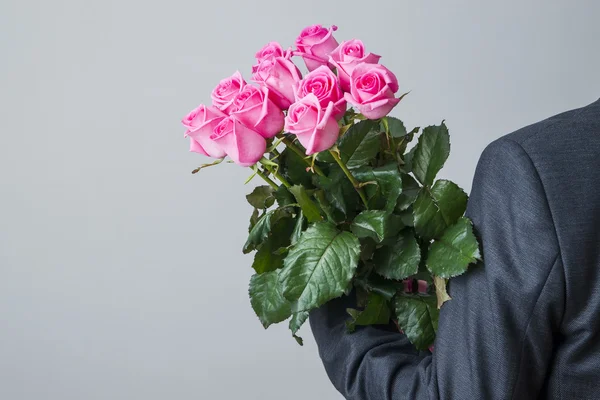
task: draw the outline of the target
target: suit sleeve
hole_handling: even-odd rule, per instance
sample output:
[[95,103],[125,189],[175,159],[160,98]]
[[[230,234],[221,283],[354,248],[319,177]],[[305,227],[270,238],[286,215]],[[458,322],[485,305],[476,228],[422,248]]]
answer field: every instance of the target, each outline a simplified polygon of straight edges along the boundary
[[345,330],[345,309],[353,301],[348,297],[339,298],[310,313],[310,323],[327,374],[338,391],[348,400],[442,399],[533,399],[541,394],[564,308],[564,277],[556,233],[542,183],[535,166],[521,145],[507,138],[501,138],[487,147],[478,163],[466,215],[472,219],[482,246],[483,262],[471,267],[467,273],[451,281],[449,291],[452,299],[442,307],[434,352],[417,352],[403,334],[375,327],[364,327],[349,335]]

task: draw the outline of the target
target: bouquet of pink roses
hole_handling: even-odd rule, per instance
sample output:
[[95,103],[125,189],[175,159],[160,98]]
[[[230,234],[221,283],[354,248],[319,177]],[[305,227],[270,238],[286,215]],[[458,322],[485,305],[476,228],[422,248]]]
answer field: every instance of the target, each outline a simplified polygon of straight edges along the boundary
[[[446,292],[447,280],[465,272],[468,266],[480,258],[479,246],[470,221],[464,216],[467,194],[453,182],[435,178],[450,152],[449,132],[445,124],[407,130],[401,120],[388,115],[404,96],[397,96],[399,88],[396,76],[379,62],[380,56],[366,52],[360,39],[338,43],[333,34],[336,29],[315,25],[304,29],[296,40],[296,48],[285,50],[276,42],[269,43],[256,53],[257,63],[252,69],[253,84],[248,84],[239,72],[221,81],[212,93],[212,106],[200,105],[183,119],[191,151],[217,159],[192,171],[220,163],[226,158],[253,171],[250,179],[257,176],[267,182],[246,196],[252,208],[248,238],[243,247],[244,253],[255,252],[252,267],[255,272],[250,281],[249,292],[251,305],[264,327],[290,319],[289,326],[294,337],[301,343],[296,333],[307,318],[310,311],[343,294],[356,293],[358,308],[348,310],[347,328],[350,332],[360,325],[396,323],[418,349],[426,349],[434,343],[440,306],[449,298]],[[302,57],[309,72],[303,76],[291,58]],[[420,133],[417,143],[407,152],[408,144]]]

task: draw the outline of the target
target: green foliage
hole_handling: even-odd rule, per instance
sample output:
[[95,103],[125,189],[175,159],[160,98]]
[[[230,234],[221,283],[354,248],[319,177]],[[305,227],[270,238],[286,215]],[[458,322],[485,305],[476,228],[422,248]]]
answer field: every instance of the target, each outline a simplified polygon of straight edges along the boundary
[[457,223],[445,230],[442,236],[431,244],[426,263],[430,272],[435,275],[444,278],[451,278],[463,274],[467,269],[468,265],[475,262],[481,258],[477,240],[472,230],[472,222],[467,218],[464,217],[459,219]]
[[438,180],[431,190],[426,186],[421,189],[414,203],[414,223],[415,229],[420,236],[426,239],[438,238],[444,231],[449,226],[455,223],[459,217],[463,215],[465,211],[467,202],[467,195],[455,184],[446,180]]
[[[377,121],[363,119],[356,123],[352,122],[363,117],[348,110],[341,126],[341,135],[331,153],[326,151],[305,159],[288,148],[279,153],[273,150],[268,158],[272,181],[282,181],[277,171],[291,184],[274,188],[275,183],[257,187],[246,197],[253,209],[244,253],[256,251],[252,266],[256,273],[251,280],[249,292],[252,306],[264,327],[289,319],[289,327],[295,340],[302,345],[298,330],[306,321],[310,311],[337,297],[357,293],[357,309],[348,309],[349,316],[346,325],[350,333],[362,325],[387,324],[393,319],[417,349],[427,349],[435,339],[440,305],[451,300],[446,291],[447,280],[465,272],[469,265],[481,259],[478,243],[469,220],[464,215],[467,202],[467,194],[452,181],[435,178],[448,157],[450,149],[449,133],[444,123],[424,129],[416,144],[407,152],[407,147],[419,131],[419,127],[408,132],[402,120],[389,116]],[[432,288],[427,295],[404,294],[404,279],[427,281]],[[367,206],[362,202],[359,191],[364,195]],[[294,142],[300,152],[304,150],[298,142]]]
[[291,218],[279,218],[274,224],[266,239],[262,242],[255,254],[254,261],[251,267],[259,274],[275,270],[283,266],[284,253],[278,252],[279,249],[284,248],[290,245],[291,236],[298,222]]
[[275,200],[273,193],[273,188],[269,186],[256,186],[252,193],[251,193],[246,196],[248,203],[257,209],[266,209],[270,207],[274,204]]
[[347,132],[339,139],[338,146],[341,158],[348,168],[353,168],[366,165],[375,157],[380,150],[380,142],[379,138],[382,132],[378,129],[378,124],[370,120],[363,120],[349,128]]
[[299,185],[295,185],[289,188],[289,190],[296,199],[297,202],[300,206],[304,215],[310,223],[319,221],[322,219],[319,208],[311,198],[304,187]]
[[248,238],[243,248],[243,253],[248,253],[253,250],[254,250],[264,242],[268,237],[272,226],[280,219],[290,215],[283,209],[275,209],[266,212],[255,223],[250,230]]
[[402,280],[416,274],[418,271],[421,258],[421,251],[414,235],[411,229],[406,229],[399,235],[393,245],[380,248],[376,253],[374,257],[376,272],[382,276],[388,279]]
[[382,210],[365,210],[358,215],[353,221],[351,227],[352,232],[359,238],[371,237],[373,239],[377,242],[381,242],[387,238],[395,235],[402,229],[403,225],[400,217]]
[[439,312],[437,308],[437,300],[435,296],[403,295],[396,296],[395,303],[395,313],[399,326],[403,331],[414,346],[419,350],[427,350],[434,342],[438,326]]
[[286,320],[291,314],[291,307],[289,302],[283,297],[279,283],[279,270],[275,270],[267,273],[253,275],[250,281],[249,292],[252,307],[259,318],[265,329],[272,324]]
[[[382,120],[383,129],[388,131],[391,137],[396,138],[402,138],[407,135],[407,131],[403,122],[397,118],[388,116],[383,119]],[[386,127],[387,124],[387,129]]]
[[402,192],[402,178],[395,163],[391,163],[383,166],[375,168],[367,167],[363,167],[352,172],[359,181],[364,183],[367,194],[369,198],[369,204],[371,209],[383,209],[390,213],[394,210],[399,196]]
[[303,233],[298,242],[290,251],[285,259],[280,278],[284,296],[293,303],[293,312],[307,311],[318,307],[326,302],[343,294],[355,272],[360,252],[360,245],[358,239],[350,233],[338,230],[333,224],[326,222],[320,222],[311,226]]
[[312,179],[310,174],[306,172],[307,165],[304,159],[294,152],[286,148],[280,155],[279,160],[280,171],[285,178],[290,182],[297,185],[301,185],[307,188],[312,188]]
[[414,156],[412,158],[412,171],[421,184],[426,185],[431,185],[439,171],[440,171],[449,155],[450,149],[450,143],[448,130],[444,122],[438,126],[430,126],[424,129],[415,148]]
[[295,203],[295,199],[294,197],[287,188],[283,185],[281,185],[273,194],[279,206],[282,207],[293,204]]
[[361,311],[353,309],[346,309],[352,318],[346,322],[346,327],[349,332],[353,332],[357,326],[380,324],[388,324],[390,319],[391,313],[390,306],[386,298],[376,293],[372,292],[368,295],[367,304],[365,309]]
[[309,317],[309,311],[300,311],[302,312],[293,313],[289,323],[289,328],[293,336],[299,345],[302,346],[303,344],[303,339],[297,335],[297,333],[301,327]]
[[250,218],[248,231],[250,232],[254,226],[255,226],[259,219],[259,211],[258,209],[254,209],[252,213]]
[[396,207],[396,212],[401,212],[409,208],[414,202],[419,192],[421,187],[417,181],[410,175],[405,173],[401,173],[402,187],[402,191],[400,195],[397,200]]
[[301,210],[296,220],[296,223],[292,232],[290,239],[290,241],[292,245],[296,244],[300,237],[304,229],[305,221],[304,215],[303,214]]
[[360,277],[356,277],[354,281],[356,287],[358,287],[367,292],[372,293],[370,292],[376,293],[382,296],[387,300],[391,300],[395,296],[397,292],[403,288],[402,282],[385,279],[379,275],[375,274],[371,274],[365,278]]
[[348,217],[352,217],[352,215],[360,203],[359,197],[356,191],[339,166],[334,165],[330,167],[328,175],[326,176],[316,176],[314,179],[315,185],[324,190],[326,198],[331,206],[339,211],[344,215]]

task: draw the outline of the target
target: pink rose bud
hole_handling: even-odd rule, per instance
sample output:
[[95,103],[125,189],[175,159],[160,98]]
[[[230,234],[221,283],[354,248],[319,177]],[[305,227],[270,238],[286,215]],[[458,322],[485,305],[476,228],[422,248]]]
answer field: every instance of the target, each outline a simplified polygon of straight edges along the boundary
[[353,71],[356,66],[361,63],[376,64],[379,62],[380,56],[372,53],[365,53],[363,42],[355,39],[343,42],[331,52],[329,60],[332,65],[336,67],[341,86],[344,91],[349,92],[350,90],[350,78]]
[[347,104],[342,91],[339,85],[339,81],[335,74],[326,66],[320,66],[305,76],[296,86],[296,98],[300,99],[305,97],[310,93],[314,94],[317,98],[322,108],[326,108],[330,102],[334,102],[334,109],[333,113],[335,118],[339,120],[344,114],[346,110]]
[[417,281],[418,285],[418,292],[422,294],[426,294],[427,292],[428,285],[426,281],[422,280],[419,280]]
[[260,89],[251,85],[246,85],[238,95],[234,101],[230,114],[236,119],[246,126],[251,128],[260,134],[265,138],[272,138],[283,129],[285,116],[281,110],[269,98],[269,90],[266,86]]
[[403,280],[404,290],[404,292],[408,293],[412,293],[413,291],[413,280],[411,279],[405,279],[407,280]]
[[353,105],[367,118],[372,120],[381,118],[385,116],[397,105],[400,100],[394,97],[399,88],[397,80],[394,74],[381,64],[375,64],[361,63],[354,68],[351,77],[351,93],[345,93],[346,100]]
[[247,167],[255,164],[263,155],[266,150],[266,141],[260,134],[245,126],[240,122],[231,117],[226,117],[215,127],[210,139],[214,141],[222,147],[226,153],[236,164]]
[[236,71],[232,76],[224,79],[213,89],[211,96],[213,105],[224,112],[229,113],[230,108],[236,96],[243,88],[246,84],[240,72]]
[[291,105],[285,120],[285,130],[290,133],[296,135],[301,144],[305,147],[307,156],[309,155],[329,149],[337,140],[339,133],[339,126],[333,114],[334,108],[334,103],[330,102],[325,110],[323,109],[318,99],[313,93],[310,93]]
[[339,44],[333,36],[333,32],[338,29],[335,25],[329,29],[325,28],[320,25],[312,25],[302,30],[296,41],[296,45],[298,52],[295,54],[302,56],[309,71],[316,70],[320,65],[328,65],[329,55]]
[[225,151],[216,143],[210,139],[214,129],[226,116],[223,112],[212,106],[208,107],[201,105],[189,113],[182,121],[183,125],[187,128],[184,137],[191,137],[190,147],[190,151],[196,152],[205,155],[216,158],[221,158],[225,156]]
[[294,102],[295,99],[293,86],[301,80],[301,73],[293,62],[283,57],[275,57],[270,59],[266,59],[262,61],[253,75],[253,79],[257,82],[269,88],[269,95],[271,99],[280,109],[285,110]]
[[273,58],[278,57],[284,57],[284,51],[281,45],[277,42],[270,42],[258,51],[255,56],[259,63],[264,60]]

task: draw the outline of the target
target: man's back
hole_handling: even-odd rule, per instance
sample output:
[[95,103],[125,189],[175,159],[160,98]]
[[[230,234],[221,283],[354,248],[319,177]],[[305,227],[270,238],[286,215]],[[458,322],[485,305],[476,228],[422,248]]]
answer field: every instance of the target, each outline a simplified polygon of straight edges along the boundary
[[555,332],[554,352],[548,365],[546,398],[589,399],[600,398],[599,386],[600,382],[600,100],[589,106],[564,113],[508,135],[500,140],[514,140],[525,150],[537,172],[545,193],[555,232],[565,287],[557,287],[563,294],[549,292],[548,296],[564,299],[563,311],[559,330]]
[[477,266],[451,283],[450,294],[454,299],[442,307],[434,355],[414,352],[403,335],[370,327],[364,328],[351,335],[344,332],[344,309],[349,299],[339,299],[311,313],[311,324],[327,373],[338,390],[349,399],[526,399],[539,398],[562,399],[600,399],[600,173],[600,100],[589,106],[561,114],[498,139],[486,148],[479,162],[467,211],[481,237],[484,265]]

